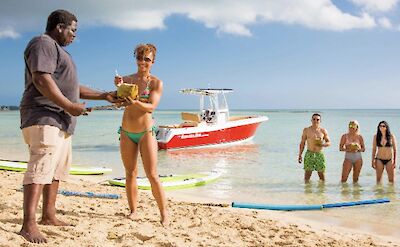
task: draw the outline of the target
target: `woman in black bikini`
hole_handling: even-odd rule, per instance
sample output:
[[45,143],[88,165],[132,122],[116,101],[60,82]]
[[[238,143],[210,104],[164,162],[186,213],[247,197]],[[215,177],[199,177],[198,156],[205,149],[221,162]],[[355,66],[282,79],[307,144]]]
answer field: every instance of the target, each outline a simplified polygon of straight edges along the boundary
[[396,164],[396,140],[395,135],[391,134],[389,126],[386,121],[381,121],[377,128],[377,133],[374,137],[373,141],[372,156],[372,166],[376,171],[376,179],[378,184],[379,182],[380,184],[384,168],[386,168],[387,173],[389,182],[394,183],[394,171]]

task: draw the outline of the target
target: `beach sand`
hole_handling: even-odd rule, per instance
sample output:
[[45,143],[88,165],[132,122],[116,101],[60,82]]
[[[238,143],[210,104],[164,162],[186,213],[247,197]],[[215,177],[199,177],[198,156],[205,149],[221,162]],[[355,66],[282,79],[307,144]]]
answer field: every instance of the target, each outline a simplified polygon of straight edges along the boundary
[[[73,176],[70,181],[61,183],[60,189],[81,192],[110,193],[123,195],[121,199],[105,199],[59,195],[57,200],[58,218],[73,225],[68,227],[38,226],[49,242],[40,246],[339,246],[400,246],[399,240],[382,235],[369,234],[338,226],[326,224],[322,221],[309,221],[301,217],[296,217],[293,213],[270,211],[260,211],[232,208],[227,205],[216,202],[190,202],[173,197],[167,191],[170,220],[170,224],[164,228],[159,221],[159,215],[157,206],[151,194],[146,191],[141,191],[139,195],[139,203],[137,219],[133,220],[125,218],[128,208],[124,188],[110,186],[105,183],[99,183],[101,177],[94,178],[89,181],[78,176]],[[0,246],[39,246],[28,242],[24,238],[17,234],[21,227],[23,214],[22,209],[22,203],[23,193],[20,191],[23,173],[0,171]],[[39,219],[41,207],[39,207],[37,216]]]

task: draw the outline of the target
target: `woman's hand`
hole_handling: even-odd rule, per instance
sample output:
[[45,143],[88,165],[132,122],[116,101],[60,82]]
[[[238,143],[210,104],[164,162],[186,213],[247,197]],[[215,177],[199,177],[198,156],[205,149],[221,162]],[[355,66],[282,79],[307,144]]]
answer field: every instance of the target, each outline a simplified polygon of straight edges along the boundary
[[132,102],[125,98],[120,100],[122,101],[115,104],[117,105],[115,106],[120,107],[125,107],[133,104]]
[[375,169],[376,169],[376,159],[373,159],[372,162],[372,168]]
[[115,75],[114,82],[115,86],[119,87],[123,82],[123,80],[122,76],[117,75],[116,77]]
[[358,143],[352,143],[345,145],[345,151],[350,152],[359,152],[361,149],[361,145]]

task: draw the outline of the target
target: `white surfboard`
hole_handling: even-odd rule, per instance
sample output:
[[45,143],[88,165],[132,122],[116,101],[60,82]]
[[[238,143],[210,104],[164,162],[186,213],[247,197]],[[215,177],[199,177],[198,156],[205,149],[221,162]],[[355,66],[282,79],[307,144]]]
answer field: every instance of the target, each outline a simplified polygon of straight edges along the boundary
[[[101,167],[77,165],[72,165],[70,170],[70,174],[75,175],[99,175],[112,172],[112,168]],[[4,160],[0,159],[0,170],[17,171],[19,172],[26,171],[27,167],[27,162],[20,161]]]
[[[201,186],[213,181],[217,179],[221,176],[221,172],[211,171],[213,172],[194,174],[180,175],[176,175],[160,176],[160,180],[164,189],[169,190],[188,188],[192,187]],[[143,177],[139,177],[137,180],[138,188],[145,190],[151,190],[151,185],[147,178]],[[108,181],[112,185],[120,186],[124,187],[126,183],[125,178],[116,178]]]

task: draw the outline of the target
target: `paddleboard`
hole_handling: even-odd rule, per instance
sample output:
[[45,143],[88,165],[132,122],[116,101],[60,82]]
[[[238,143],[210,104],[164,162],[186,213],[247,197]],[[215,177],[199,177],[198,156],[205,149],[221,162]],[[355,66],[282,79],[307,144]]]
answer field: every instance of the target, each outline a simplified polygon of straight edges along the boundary
[[[111,168],[101,167],[90,166],[72,165],[70,170],[70,174],[75,175],[100,175],[105,173],[109,173],[113,170]],[[0,169],[3,170],[14,171],[23,172],[21,171],[26,171],[27,167],[27,162],[19,161],[4,160],[0,159]]]
[[[188,188],[192,187],[201,186],[213,181],[217,179],[221,176],[220,172],[213,171],[208,173],[191,174],[183,175],[174,175],[160,176],[160,180],[164,189],[169,190]],[[143,177],[138,177],[137,180],[138,188],[144,190],[151,190],[151,185],[147,178]],[[116,178],[108,181],[112,185],[125,187],[126,182],[125,178]]]
[[276,210],[286,211],[307,210],[320,210],[328,208],[333,208],[344,207],[364,205],[372,204],[387,203],[391,200],[387,198],[383,198],[381,199],[376,199],[359,201],[349,202],[343,202],[327,204],[313,205],[282,205],[264,204],[246,203],[236,202],[232,202],[232,207],[239,208],[257,209]]

